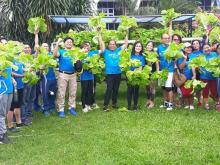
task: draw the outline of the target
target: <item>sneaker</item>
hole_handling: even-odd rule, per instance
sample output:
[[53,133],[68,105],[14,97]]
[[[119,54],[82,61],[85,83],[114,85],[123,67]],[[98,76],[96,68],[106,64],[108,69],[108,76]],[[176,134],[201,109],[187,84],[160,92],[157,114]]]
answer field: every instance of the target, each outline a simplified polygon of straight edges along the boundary
[[81,110],[86,113],[90,110],[88,110],[87,107],[86,107]]
[[99,109],[100,108],[97,104],[93,104],[92,107],[92,109]]
[[172,111],[173,109],[173,104],[171,103],[167,103],[168,106],[167,106],[166,110],[168,111]]
[[184,109],[189,109],[191,107],[187,105],[187,106],[184,107]]
[[164,108],[168,107],[168,102],[166,101],[165,100],[163,105],[160,105],[160,108]]
[[16,123],[16,128],[20,128],[26,125],[23,124],[25,123],[18,123],[20,124]]
[[59,114],[57,115],[61,118],[64,118],[65,117],[65,113],[62,111],[57,113]]
[[22,123],[26,126],[28,126],[32,124],[32,123],[33,122],[28,119],[27,119]]
[[192,105],[190,105],[189,108],[190,110],[194,110],[194,106]]
[[205,107],[206,111],[210,111],[210,108],[208,104],[206,104]]
[[50,115],[49,111],[44,111],[43,113],[45,117],[49,117]]
[[88,111],[91,111],[92,110],[91,106],[87,105],[84,106],[86,107]]
[[73,107],[69,109],[69,113],[72,115],[76,116],[77,114],[75,110],[75,107],[74,109]]
[[109,111],[108,106],[104,106],[103,109],[104,112],[108,112]]
[[0,137],[0,144],[10,144],[11,142],[9,138],[8,138],[6,134],[5,133],[1,139]]
[[14,127],[10,127],[12,128],[7,128],[8,131],[12,133],[16,133],[20,131],[16,128]]

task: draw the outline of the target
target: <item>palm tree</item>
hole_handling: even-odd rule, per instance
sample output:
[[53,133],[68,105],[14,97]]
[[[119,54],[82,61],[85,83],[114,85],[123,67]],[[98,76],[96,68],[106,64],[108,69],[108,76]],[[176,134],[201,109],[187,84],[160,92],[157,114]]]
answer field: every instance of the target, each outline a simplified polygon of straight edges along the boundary
[[[16,40],[27,41],[25,42],[32,40],[33,35],[29,34],[27,31],[27,21],[29,18],[39,16],[45,18],[47,22],[48,26],[48,32],[46,35],[42,35],[43,38],[49,40],[54,36],[51,32],[51,24],[49,20],[48,19],[48,15],[79,15],[85,12],[88,12],[88,1],[86,0],[32,0],[0,0],[0,5],[2,8],[2,12],[6,14],[7,18],[7,22],[5,24],[3,31],[7,32],[7,37]],[[55,28],[56,31],[56,25],[54,28]]]

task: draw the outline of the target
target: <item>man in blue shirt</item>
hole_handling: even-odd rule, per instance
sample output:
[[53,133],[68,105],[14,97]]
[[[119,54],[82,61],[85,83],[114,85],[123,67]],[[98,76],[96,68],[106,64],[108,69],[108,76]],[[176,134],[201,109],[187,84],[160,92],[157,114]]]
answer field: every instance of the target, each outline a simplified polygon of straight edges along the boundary
[[161,40],[162,44],[159,45],[157,49],[157,52],[159,56],[159,59],[160,71],[164,69],[168,69],[168,77],[163,87],[164,105],[160,106],[161,107],[166,107],[168,111],[169,110],[172,110],[173,92],[172,93],[173,82],[172,84],[173,79],[174,65],[174,61],[169,62],[165,59],[164,54],[164,53],[168,47],[170,42],[170,36],[167,34],[163,34],[161,38]]
[[106,48],[101,36],[100,34],[99,37],[100,48],[103,53],[103,55],[105,62],[105,68],[106,80],[107,88],[105,94],[104,101],[104,105],[103,109],[104,111],[108,111],[108,107],[110,100],[111,96],[112,98],[112,107],[117,109],[118,108],[117,103],[118,92],[120,83],[121,75],[121,69],[119,65],[120,57],[120,56],[119,52],[123,49],[127,48],[128,44],[128,39],[127,35],[125,38],[125,42],[122,46],[117,48],[116,41],[114,40],[110,40],[108,43],[108,49]]
[[[7,67],[4,71],[0,71],[0,144],[6,144],[10,143],[10,141],[6,134],[7,129],[6,128],[6,124],[5,122],[7,113],[10,109],[13,96],[13,81],[16,86],[16,82],[12,80],[12,69],[11,67]],[[6,77],[2,76],[2,72],[8,73]]]
[[56,58],[59,58],[59,65],[58,84],[57,104],[58,106],[58,114],[61,118],[65,117],[64,109],[65,105],[65,98],[67,87],[68,85],[69,87],[69,101],[68,99],[69,113],[72,115],[76,115],[76,110],[75,112],[76,105],[76,101],[77,81],[77,77],[72,60],[70,56],[66,56],[63,54],[67,51],[72,49],[73,47],[73,39],[69,37],[68,37],[64,39],[64,49],[59,49],[59,45],[62,40],[63,39],[60,39],[58,40],[54,49],[53,53]]

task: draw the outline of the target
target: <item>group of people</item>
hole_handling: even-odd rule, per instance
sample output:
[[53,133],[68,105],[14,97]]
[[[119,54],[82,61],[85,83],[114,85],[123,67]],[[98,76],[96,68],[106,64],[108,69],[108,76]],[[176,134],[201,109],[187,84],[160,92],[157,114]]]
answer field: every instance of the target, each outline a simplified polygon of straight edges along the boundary
[[[32,54],[37,57],[41,47],[45,48],[48,52],[48,56],[52,56],[57,59],[58,63],[57,72],[51,67],[46,75],[39,74],[40,80],[37,85],[31,85],[27,83],[23,83],[22,79],[25,71],[25,65],[19,61],[13,61],[19,70],[14,70],[9,67],[0,73],[7,72],[7,76],[0,75],[0,143],[9,143],[10,141],[6,133],[8,131],[13,132],[17,132],[19,127],[31,124],[32,109],[41,110],[46,117],[57,108],[58,117],[65,118],[65,103],[66,93],[68,93],[68,112],[72,115],[76,115],[76,102],[77,80],[77,74],[80,78],[82,111],[86,113],[92,109],[98,107],[95,101],[95,75],[89,70],[83,70],[79,74],[70,56],[66,55],[67,51],[73,49],[74,42],[73,38],[68,37],[63,40],[59,39],[51,53],[48,43],[39,44],[38,37],[38,31],[35,34],[35,47],[34,53],[29,44],[26,44],[23,51],[26,54]],[[184,43],[183,53],[183,57],[169,61],[163,56],[171,41],[177,44],[182,43],[182,38],[177,33],[171,36],[167,34],[163,34],[161,38],[161,43],[156,47],[152,40],[145,44],[138,41],[133,44],[131,54],[131,60],[139,60],[141,65],[138,67],[131,67],[130,70],[142,70],[146,65],[151,66],[152,72],[159,72],[166,68],[168,71],[167,81],[162,85],[164,103],[160,107],[171,111],[175,105],[176,107],[183,106],[191,110],[194,110],[194,95],[191,88],[185,88],[184,84],[178,87],[173,84],[173,74],[177,69],[184,74],[187,80],[197,79],[207,83],[206,87],[195,94],[198,99],[198,107],[202,107],[204,101],[204,107],[208,112],[210,109],[208,99],[210,94],[216,105],[216,110],[220,112],[219,98],[220,96],[220,78],[216,78],[208,71],[204,68],[189,68],[189,64],[191,60],[203,54],[207,61],[220,56],[220,44],[211,45],[207,44],[203,44],[198,40]],[[103,111],[109,111],[110,100],[112,100],[112,108],[117,109],[118,107],[117,101],[122,71],[119,64],[120,58],[120,51],[128,47],[128,38],[126,35],[123,46],[117,47],[116,40],[110,40],[106,47],[101,35],[99,33],[99,50],[91,50],[91,44],[87,41],[83,42],[81,48],[90,58],[97,53],[104,58],[105,66],[105,74],[106,90],[104,96]],[[138,108],[139,86],[127,83],[127,109],[136,111]],[[146,96],[147,98],[146,105],[149,110],[155,106],[155,91],[156,82],[152,82],[146,86]],[[147,61],[144,55],[145,50],[152,52],[156,51],[158,55],[158,62],[151,63]],[[64,48],[60,48],[60,42],[64,42]],[[39,103],[40,94],[43,102]],[[7,42],[3,37],[1,43]],[[202,73],[197,71],[202,69]],[[14,119],[16,123],[14,126]]]

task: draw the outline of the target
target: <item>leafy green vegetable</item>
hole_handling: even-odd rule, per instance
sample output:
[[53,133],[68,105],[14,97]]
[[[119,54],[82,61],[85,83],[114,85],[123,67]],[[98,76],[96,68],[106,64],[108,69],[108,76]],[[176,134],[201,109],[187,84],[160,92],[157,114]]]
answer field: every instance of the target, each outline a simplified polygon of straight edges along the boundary
[[219,77],[220,75],[220,57],[215,57],[217,58],[213,58],[209,61],[207,63],[205,67],[206,70],[213,73],[212,75],[215,77]]
[[136,68],[141,66],[141,64],[140,60],[132,60],[131,57],[131,49],[125,49],[127,50],[122,50],[120,53],[120,58],[121,56],[119,64],[121,68],[122,71],[125,72],[130,70],[132,66],[133,67],[135,67]]
[[5,56],[0,56],[0,71],[2,71],[1,75],[5,77],[7,77],[8,76],[6,72],[5,71],[6,68],[10,67],[14,69],[15,70],[19,69],[18,68],[17,66],[13,64],[14,63],[6,59],[8,58]]
[[69,50],[67,50],[64,54],[64,56],[68,56],[71,57],[72,62],[73,64],[76,63],[77,60],[79,60],[83,61],[87,56],[87,54],[83,52],[80,48],[74,47],[73,49]]
[[41,48],[39,52],[39,53],[35,59],[34,57],[31,67],[35,69],[33,70],[39,71],[43,71],[43,74],[47,74],[48,71],[50,67],[55,68],[56,68],[57,64],[57,61],[52,57],[54,56],[49,56],[47,51],[45,50],[47,49]]
[[187,80],[185,83],[184,87],[187,88],[193,88],[193,89],[192,93],[197,92],[204,88],[205,88],[206,84],[206,83],[203,82],[195,79],[193,80]]
[[147,62],[149,62],[153,63],[158,61],[158,56],[157,52],[151,51],[147,51],[144,53],[145,59],[146,57]]
[[37,76],[35,72],[24,72],[24,78],[23,76],[22,81],[25,83],[30,83],[28,84],[33,85],[37,84],[38,80],[39,82],[39,77]]
[[160,79],[162,85],[163,84],[164,84],[167,79],[168,75],[168,70],[166,69],[161,70],[163,71],[157,71],[152,74],[151,77],[152,80],[156,80]]
[[220,42],[220,27],[214,27],[211,31],[209,35],[209,40],[211,44],[215,42]]
[[28,21],[28,30],[30,33],[34,33],[38,28],[40,32],[46,32],[47,30],[47,26],[45,22],[45,19],[44,19],[40,17],[33,17],[35,18],[30,18]]
[[118,111],[121,112],[128,112],[128,109],[125,107],[121,107],[123,108],[119,108]]
[[202,12],[198,12],[195,17],[195,19],[200,23],[198,24],[202,25],[205,30],[208,29],[208,26],[212,26],[213,27],[217,24],[218,24],[219,21],[217,16],[216,16],[212,13]]
[[163,23],[164,27],[167,27],[172,20],[182,15],[180,13],[176,13],[174,10],[174,8],[173,8],[166,10],[162,10],[161,12],[163,20]]
[[126,74],[128,81],[129,84],[134,85],[145,85],[149,84],[150,80],[150,76],[152,68],[149,66],[145,66],[143,70],[141,70],[138,68],[133,71],[127,71]]
[[126,34],[128,34],[129,29],[132,28],[136,28],[137,26],[136,19],[134,17],[120,16],[121,21],[118,27],[118,31],[122,32]]
[[165,60],[166,58],[169,62],[170,61],[174,59],[178,59],[177,58],[183,57],[183,52],[181,51],[184,47],[184,45],[182,44],[177,44],[173,42],[169,45],[169,46],[164,53]]
[[204,55],[201,55],[197,57],[192,59],[189,64],[189,68],[194,68],[205,67],[207,63],[206,59]]
[[88,70],[90,70],[92,73],[97,75],[98,74],[102,74],[103,71],[105,67],[104,59],[99,56],[101,55],[93,55],[93,56],[85,58],[83,61],[83,69]]
[[89,27],[94,28],[97,32],[100,27],[101,29],[101,30],[106,28],[106,23],[105,23],[101,20],[105,17],[105,13],[101,13],[97,16],[90,17],[88,23]]

